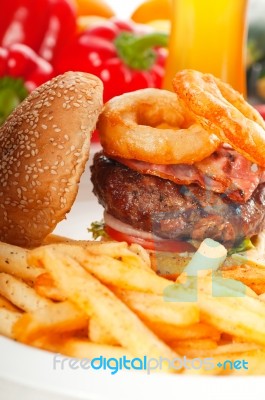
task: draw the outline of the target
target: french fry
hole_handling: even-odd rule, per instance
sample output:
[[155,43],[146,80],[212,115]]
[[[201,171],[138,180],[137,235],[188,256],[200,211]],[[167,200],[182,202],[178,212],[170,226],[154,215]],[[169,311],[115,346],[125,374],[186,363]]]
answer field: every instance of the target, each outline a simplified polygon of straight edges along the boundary
[[265,292],[265,268],[256,267],[245,264],[237,265],[229,267],[224,267],[221,269],[223,278],[234,279],[240,281],[250,288],[259,295]]
[[102,344],[111,345],[115,346],[119,345],[118,341],[112,336],[109,329],[107,330],[105,326],[104,328],[98,319],[99,318],[93,317],[89,320],[88,336],[91,341],[95,343]]
[[196,339],[210,338],[216,341],[220,339],[221,334],[219,330],[212,326],[206,323],[201,322],[196,324],[185,327],[179,327],[164,323],[163,324],[156,322],[150,322],[145,320],[145,322],[156,335],[166,342],[172,347],[174,347],[174,343],[183,340],[191,339],[198,340]]
[[92,241],[74,240],[59,236],[55,235],[50,235],[44,240],[44,245],[49,245],[56,244],[57,249],[63,251],[67,254],[71,253],[72,246],[77,246],[86,250],[90,253],[95,255],[99,255],[109,256],[114,259],[117,259],[129,264],[133,264],[143,268],[150,269],[151,265],[150,258],[146,250],[141,246],[137,244],[133,244],[129,245],[125,242],[107,241]]
[[90,241],[76,241],[65,245],[62,243],[57,246],[57,249],[62,251],[72,256],[77,255],[77,257],[81,257],[82,252],[76,252],[77,248],[75,250],[74,247],[78,246],[80,251],[80,249],[86,250],[86,257],[91,257],[91,255],[100,256],[104,256],[112,258],[110,259],[118,260],[126,264],[135,266],[138,268],[143,268],[149,270],[151,268],[149,255],[146,250],[142,247],[136,244],[129,245],[125,242],[116,242],[108,241],[104,242]]
[[150,269],[151,267],[151,261],[148,252],[141,246],[137,244],[131,244],[129,249],[130,249],[131,252],[133,252],[142,259],[143,263],[141,263],[141,265],[143,268]]
[[218,285],[226,291],[226,296],[232,296],[230,297],[214,297],[212,294],[212,287],[213,287],[211,279],[205,277],[204,279],[198,280],[198,302],[201,312],[201,320],[206,322],[212,325],[221,331],[231,334],[231,335],[240,337],[248,341],[252,341],[265,346],[265,304],[258,299],[239,292],[238,293],[235,287],[229,287],[229,280],[227,283],[223,280],[220,282],[215,282],[215,285]]
[[54,234],[49,234],[44,240],[42,244],[45,245],[50,245],[63,243],[66,244],[74,243],[78,243],[78,241],[73,239],[58,235]]
[[[209,269],[191,274],[189,268],[196,267],[197,259],[193,257],[185,269],[181,266],[175,284],[167,279],[158,276],[150,267],[150,260],[147,252],[137,245],[130,246],[125,243],[78,241],[50,234],[42,247],[29,251],[21,248],[0,243],[0,334],[40,348],[78,358],[111,357],[143,357],[171,359],[179,358],[179,354],[191,358],[212,358],[214,363],[213,368],[207,369],[205,365],[198,369],[185,369],[184,374],[221,375],[265,374],[265,287],[262,268],[243,266],[222,268],[222,279]],[[226,250],[219,244],[220,257],[215,260],[216,252],[210,245],[202,252],[210,262],[214,259],[213,269],[217,269],[226,254]],[[244,358],[249,364],[249,369],[220,368],[217,363],[234,362]],[[233,279],[249,285],[240,287],[230,284]],[[182,298],[184,291],[192,297]],[[168,365],[163,364],[164,370],[168,373]],[[6,263],[3,257],[10,255]]]
[[201,357],[212,357],[220,355],[235,354],[240,354],[251,351],[256,350],[261,350],[263,347],[254,343],[231,343],[224,345],[219,345],[214,341],[210,338],[208,339],[203,339],[187,340],[174,343],[172,346],[179,354],[185,355],[192,358]]
[[4,273],[0,273],[0,295],[8,299],[12,303],[19,308],[24,311],[29,312],[37,310],[42,307],[52,304],[51,301],[40,296],[36,293],[34,289],[29,286],[25,283],[16,278],[11,275]]
[[126,264],[133,265],[137,266],[138,268],[142,268],[150,270],[151,266],[150,259],[146,250],[142,247],[137,244],[133,244],[129,246],[126,242],[111,242],[107,241],[105,242],[89,242],[84,246],[87,251],[92,254],[96,255],[101,256],[101,255],[108,256],[116,260],[120,260],[122,262]]
[[134,311],[141,317],[144,317],[146,320],[156,322],[170,324],[174,326],[185,326],[199,322],[199,309],[195,303],[173,303],[165,302],[162,296],[160,296],[148,293],[144,293],[133,291],[129,291],[113,288],[114,292]]
[[[257,298],[247,295],[247,287],[242,284],[240,288],[229,280],[221,279],[213,281],[206,271],[196,279],[196,288],[187,288],[190,292],[194,291],[195,298],[198,294],[198,302],[201,312],[201,320],[211,324],[222,332],[225,332],[265,346],[265,305]],[[221,290],[222,297],[214,297],[212,293],[213,287],[214,281],[215,289]],[[186,270],[178,277],[178,281],[182,282],[186,275]],[[176,291],[174,295],[176,295],[178,287],[176,287]]]
[[4,272],[25,280],[34,282],[34,281],[39,274],[44,272],[39,268],[34,267],[28,264],[27,260],[27,256],[29,251],[20,247],[11,245],[4,243],[0,242],[0,272]]
[[259,299],[264,302],[265,302],[265,293],[263,293],[259,295]]
[[127,260],[131,261],[131,256],[134,261],[139,261],[139,255],[141,255],[140,258],[145,260],[149,265],[149,257],[147,257],[147,253],[140,245],[134,244],[129,246],[126,242],[108,241],[79,241],[86,250],[95,255],[104,255],[109,256],[115,259],[122,259],[123,261]]
[[[134,264],[127,264],[119,260],[111,258],[111,256],[96,254],[94,256],[85,249],[79,246],[67,245],[60,245],[56,246],[48,246],[44,248],[54,251],[60,251],[64,254],[72,257],[77,261],[89,272],[98,278],[104,284],[116,286],[126,289],[154,293],[159,295],[163,295],[163,291],[171,283],[167,279],[157,276],[155,272],[148,268],[143,268]],[[36,265],[42,265],[41,256],[42,248],[37,248],[29,253],[28,259],[31,264]],[[99,246],[95,246],[95,250],[97,247],[97,253],[99,250]]]
[[133,358],[133,354],[129,352],[126,348],[119,346],[115,346],[104,344],[93,343],[87,339],[83,338],[62,336],[58,335],[53,335],[49,336],[43,337],[36,341],[34,343],[37,347],[51,351],[55,353],[60,353],[66,356],[82,359],[90,358],[88,359],[97,358],[101,356],[108,358],[116,358],[118,359],[126,356],[131,359]]
[[118,359],[122,357],[126,356],[133,359],[133,354],[127,348],[119,346],[103,345],[89,342],[88,340],[82,339],[69,339],[62,342],[61,351],[65,354],[72,357],[83,358],[85,357],[92,358],[103,356],[107,358],[113,357]]
[[4,308],[11,311],[19,311],[19,309],[15,306],[11,302],[1,295],[0,296],[0,308]]
[[214,356],[226,354],[235,354],[242,353],[261,349],[263,348],[259,345],[254,343],[229,343],[229,344],[217,346],[214,350],[209,350],[211,351],[205,353],[209,355],[210,354]]
[[197,358],[195,357],[199,357],[202,355],[204,356],[206,352],[209,354],[213,351],[218,347],[218,344],[213,340],[209,338],[204,338],[206,339],[192,339],[180,341],[180,342],[175,344],[173,347],[175,351],[184,356],[192,357]]
[[[242,293],[238,293],[234,287],[231,287],[223,280],[214,284],[222,288],[226,292],[226,296],[232,296],[230,297],[213,297],[212,293],[213,283],[211,277],[210,279],[205,272],[203,277],[197,280],[198,287],[196,289],[188,289],[191,291],[193,290],[196,297],[198,293],[198,304],[201,310],[201,320],[212,325],[222,332],[224,332],[247,339],[245,340],[256,342],[263,345],[265,344],[265,306],[257,299]],[[179,276],[180,281],[184,277],[185,271],[184,274]]]
[[8,309],[0,307],[0,335],[2,335],[10,338],[14,338],[13,329],[14,326],[16,322],[17,322],[21,315],[21,313],[19,312],[12,311]]
[[46,272],[44,273],[43,273],[37,277],[34,283],[34,288],[39,295],[46,298],[57,301],[64,301],[65,297],[55,284],[51,276]]
[[[150,270],[148,263],[145,259],[146,255],[144,249],[140,250],[140,246],[136,245],[133,245],[129,248],[134,250],[128,250],[126,243],[119,243],[119,247],[115,243],[115,247],[112,242],[105,246],[104,244],[105,251],[110,254],[113,248],[116,258],[120,251],[124,260],[126,260],[122,262],[131,263],[137,268],[144,268]],[[87,245],[90,249],[92,246],[95,251],[92,252],[92,254],[83,251],[85,250],[76,246],[75,247],[67,245],[65,246],[57,246],[55,247],[74,257],[75,255],[78,260],[84,260],[84,256],[88,262],[92,263],[96,261],[97,265],[104,262],[107,266],[108,265],[113,262],[116,261],[110,258],[106,258],[102,260],[98,247],[104,247],[102,246],[97,246]],[[34,283],[34,287],[38,293],[42,296],[55,300],[64,301],[64,296],[60,291],[54,284],[49,274],[43,273],[37,277]],[[29,261],[35,262],[33,261],[31,253],[29,256]],[[121,262],[122,261],[117,261],[117,264]],[[137,255],[141,253],[141,256]]]
[[[248,302],[239,301],[240,298],[215,298],[204,294],[199,296],[199,303],[201,310],[202,321],[212,324],[214,326],[222,332],[226,332],[232,335],[241,337],[248,341],[252,341],[265,346],[265,320],[264,316],[254,312],[254,310],[248,308]],[[260,301],[252,298],[250,300]]]
[[44,266],[51,275],[58,286],[72,302],[85,312],[88,316],[95,315],[105,329],[110,329],[111,335],[119,342],[121,346],[127,348],[130,352],[136,356],[145,356],[159,358],[160,356],[172,359],[178,356],[150,330],[146,327],[138,317],[107,288],[103,285],[95,278],[87,272],[74,260],[68,257],[64,256],[50,248],[42,248],[42,254],[38,253],[44,263]]
[[71,302],[66,301],[59,303],[53,303],[29,313],[25,313],[19,318],[14,327],[14,335],[17,340],[26,343],[30,343],[39,338],[52,332],[55,333],[61,332],[63,333],[71,331],[76,331],[81,329],[87,327],[88,320],[85,314],[74,306]]
[[236,307],[242,305],[254,313],[264,317],[265,322],[265,304],[260,300],[258,296],[252,295],[252,290],[249,296],[248,288],[242,284],[242,291],[233,284],[231,285],[229,280],[222,279],[221,281],[215,281],[214,284],[217,289],[221,289],[222,297],[214,297],[212,294],[213,284],[211,278],[206,278],[199,282],[198,290],[200,294],[204,294],[211,295],[213,303],[217,299],[223,301],[223,303],[233,303]]

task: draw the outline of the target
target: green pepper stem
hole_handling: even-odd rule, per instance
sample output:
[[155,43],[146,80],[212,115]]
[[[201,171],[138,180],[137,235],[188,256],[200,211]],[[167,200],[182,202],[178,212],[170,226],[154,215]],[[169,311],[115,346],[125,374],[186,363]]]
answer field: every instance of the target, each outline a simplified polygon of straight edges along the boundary
[[157,58],[157,54],[154,48],[158,46],[162,47],[166,47],[168,44],[168,35],[163,33],[158,33],[158,32],[141,35],[129,32],[123,32],[115,39],[114,43],[116,47],[118,55],[123,61],[126,65],[133,69],[140,70],[150,70],[155,63]]

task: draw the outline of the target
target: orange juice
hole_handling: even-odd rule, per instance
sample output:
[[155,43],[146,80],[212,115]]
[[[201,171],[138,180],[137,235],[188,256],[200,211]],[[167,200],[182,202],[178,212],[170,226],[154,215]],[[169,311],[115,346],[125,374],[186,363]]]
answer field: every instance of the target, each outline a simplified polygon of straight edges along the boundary
[[164,82],[164,89],[173,90],[171,82],[174,75],[177,71],[186,68],[190,68],[198,70],[202,72],[209,72],[229,83],[237,90],[246,95],[245,60],[246,18],[247,6],[248,0],[173,0],[172,27],[169,44],[169,51]]

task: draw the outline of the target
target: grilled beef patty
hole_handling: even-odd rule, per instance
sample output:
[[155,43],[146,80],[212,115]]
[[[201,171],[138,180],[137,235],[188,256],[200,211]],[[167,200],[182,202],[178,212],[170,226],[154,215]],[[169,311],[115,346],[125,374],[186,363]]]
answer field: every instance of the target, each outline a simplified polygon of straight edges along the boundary
[[179,185],[168,180],[134,171],[120,163],[109,158],[102,153],[97,153],[94,158],[94,163],[91,169],[92,175],[91,179],[94,186],[94,192],[99,202],[107,212],[119,220],[130,225],[134,228],[153,233],[158,236],[169,239],[192,239],[200,241],[208,237],[230,246],[234,245],[243,239],[259,233],[265,228],[265,183],[259,184],[250,199],[245,203],[238,203],[231,200],[224,194],[219,194],[202,188],[195,184],[185,185]]

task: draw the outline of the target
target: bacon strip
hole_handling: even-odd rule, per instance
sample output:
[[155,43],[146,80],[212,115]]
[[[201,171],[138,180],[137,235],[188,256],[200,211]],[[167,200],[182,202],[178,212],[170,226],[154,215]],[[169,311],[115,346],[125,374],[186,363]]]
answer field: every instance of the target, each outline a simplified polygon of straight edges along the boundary
[[121,158],[117,157],[114,159],[132,169],[144,174],[156,175],[161,178],[170,180],[178,184],[184,185],[197,184],[205,189],[224,194],[231,199],[240,203],[245,203],[250,198],[257,187],[260,183],[265,182],[265,169],[257,165],[252,163],[243,156],[231,148],[223,146],[210,156],[203,160],[192,165],[183,164],[173,165],[152,164],[141,161]]

